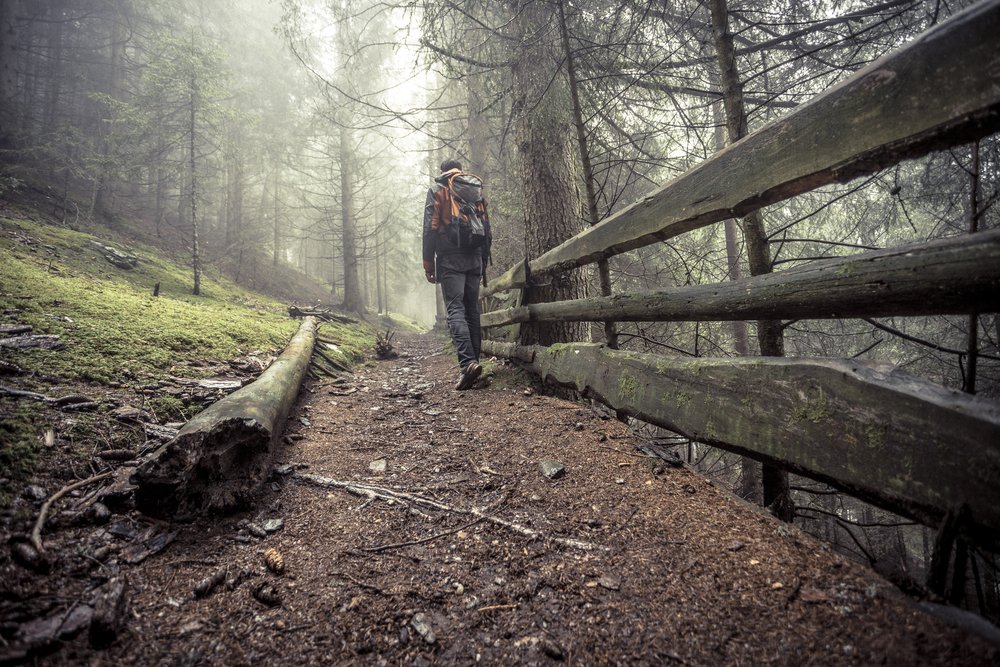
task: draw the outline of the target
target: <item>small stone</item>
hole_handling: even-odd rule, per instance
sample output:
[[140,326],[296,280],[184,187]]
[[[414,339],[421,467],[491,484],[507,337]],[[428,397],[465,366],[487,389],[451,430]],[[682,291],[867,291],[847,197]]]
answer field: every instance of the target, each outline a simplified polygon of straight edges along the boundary
[[779,582],[775,582],[771,584],[771,588],[774,590],[778,590],[784,587],[783,583]]
[[385,472],[387,468],[387,463],[386,459],[382,458],[369,462],[369,468],[373,473],[380,474]]
[[272,585],[267,583],[263,583],[252,590],[252,596],[259,602],[269,607],[281,606],[281,597],[279,591]]
[[95,524],[101,525],[107,523],[110,519],[112,515],[110,509],[104,504],[100,502],[96,502],[87,510],[87,518]]
[[270,519],[265,522],[263,526],[264,531],[268,533],[274,533],[279,531],[283,528],[284,524],[284,520],[280,518],[276,519]]
[[541,641],[541,648],[544,654],[553,660],[562,661],[565,657],[563,649],[551,639],[543,638]]
[[560,478],[565,475],[565,466],[560,462],[549,460],[543,460],[539,462],[539,469],[542,475],[549,479],[555,480]]
[[48,561],[30,544],[26,542],[16,542],[11,545],[11,555],[14,561],[23,567],[36,572],[45,572],[48,568]]
[[745,547],[745,544],[739,541],[736,541],[725,548],[731,552],[737,552],[741,550]]
[[584,424],[581,422],[576,422],[574,425],[574,430],[577,431],[583,431],[584,429]]
[[465,590],[463,585],[460,583],[455,582],[455,594],[459,595],[463,595]]
[[623,478],[617,478],[616,480],[615,478],[615,483],[620,485],[625,484],[625,479]]
[[609,590],[618,591],[621,586],[621,579],[617,576],[605,573],[607,574],[602,574],[597,583],[602,587]]
[[274,471],[276,475],[282,476],[286,476],[292,474],[296,468],[294,464],[284,464],[275,467]]
[[417,613],[411,620],[410,624],[426,643],[431,644],[436,643],[436,636],[431,627],[429,621],[424,613]]
[[249,522],[245,524],[245,528],[246,532],[255,537],[259,539],[264,539],[267,535],[267,531],[259,525]]
[[21,496],[24,498],[33,502],[43,502],[47,497],[47,493],[45,489],[38,485],[28,485],[22,491]]

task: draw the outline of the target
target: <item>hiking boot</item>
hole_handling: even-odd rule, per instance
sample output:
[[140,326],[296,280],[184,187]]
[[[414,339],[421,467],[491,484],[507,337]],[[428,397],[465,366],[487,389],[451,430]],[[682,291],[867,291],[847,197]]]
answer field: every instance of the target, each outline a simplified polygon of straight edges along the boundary
[[458,382],[455,387],[456,390],[466,390],[470,388],[480,376],[482,372],[482,367],[476,362],[470,362],[463,371]]

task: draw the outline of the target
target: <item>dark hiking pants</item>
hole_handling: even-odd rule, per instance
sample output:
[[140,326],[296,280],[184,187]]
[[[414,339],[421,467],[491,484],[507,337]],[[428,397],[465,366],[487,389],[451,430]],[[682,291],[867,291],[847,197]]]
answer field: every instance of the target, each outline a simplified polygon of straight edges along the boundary
[[447,312],[447,320],[450,333],[455,346],[460,366],[464,370],[467,365],[474,361],[478,362],[481,345],[481,336],[479,302],[479,293],[482,271],[482,258],[478,255],[443,255],[438,257],[437,266],[437,281],[441,284],[443,296]]

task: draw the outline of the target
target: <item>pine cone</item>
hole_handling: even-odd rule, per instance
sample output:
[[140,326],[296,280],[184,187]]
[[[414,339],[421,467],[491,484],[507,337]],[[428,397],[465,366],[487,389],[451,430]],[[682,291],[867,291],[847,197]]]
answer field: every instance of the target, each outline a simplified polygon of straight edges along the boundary
[[264,554],[264,558],[266,565],[270,571],[278,575],[284,574],[285,569],[285,565],[283,557],[280,552],[273,548],[268,548]]

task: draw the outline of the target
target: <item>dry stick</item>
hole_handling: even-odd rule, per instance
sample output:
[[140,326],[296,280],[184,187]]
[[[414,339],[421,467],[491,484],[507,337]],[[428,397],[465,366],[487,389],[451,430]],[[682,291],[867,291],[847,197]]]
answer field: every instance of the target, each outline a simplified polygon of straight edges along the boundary
[[41,554],[44,550],[41,538],[41,532],[49,510],[52,504],[63,496],[72,491],[90,484],[111,477],[114,471],[108,471],[65,486],[50,497],[42,506],[31,534],[31,542],[34,548]]
[[479,608],[475,611],[482,612],[505,609],[515,609],[519,606],[515,604],[503,604],[501,605],[495,605]]
[[[394,502],[407,501],[445,512],[468,514],[506,528],[531,539],[540,539],[545,537],[539,532],[512,522],[485,514],[482,510],[474,508],[467,509],[455,507],[416,495],[364,483],[343,481],[312,474],[298,474],[296,477],[312,484],[324,487],[340,488],[356,495],[372,498],[380,498]],[[553,542],[585,551],[608,550],[606,547],[583,541],[566,538],[552,537]]]
[[430,536],[429,537],[411,541],[391,544],[387,544],[374,547],[365,547],[361,549],[364,551],[377,553],[382,551],[427,543],[459,532],[484,521],[487,517],[484,516],[457,528]]

